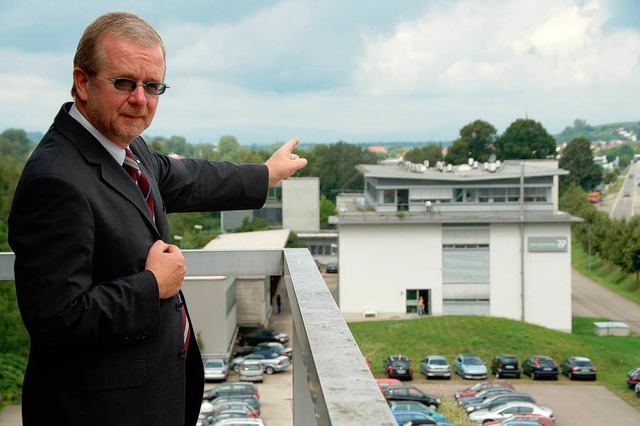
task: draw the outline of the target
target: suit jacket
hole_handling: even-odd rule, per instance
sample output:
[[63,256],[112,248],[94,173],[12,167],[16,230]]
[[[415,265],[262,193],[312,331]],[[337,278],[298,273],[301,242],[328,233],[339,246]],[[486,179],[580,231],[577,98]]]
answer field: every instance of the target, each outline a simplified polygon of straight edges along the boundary
[[48,424],[83,425],[195,425],[198,416],[204,385],[202,361],[193,331],[186,357],[183,348],[183,328],[178,296],[160,301],[155,276],[144,267],[148,250],[157,239],[170,240],[166,213],[173,212],[260,208],[267,196],[268,171],[265,165],[245,165],[189,159],[177,160],[150,152],[141,137],[130,144],[152,186],[155,205],[155,224],[138,188],[125,171],[88,131],[67,113],[71,104],[65,104],[26,164],[16,191],[9,219],[9,242],[15,253],[15,279],[18,302],[22,317],[31,339],[30,355],[23,385],[23,421],[25,426]]

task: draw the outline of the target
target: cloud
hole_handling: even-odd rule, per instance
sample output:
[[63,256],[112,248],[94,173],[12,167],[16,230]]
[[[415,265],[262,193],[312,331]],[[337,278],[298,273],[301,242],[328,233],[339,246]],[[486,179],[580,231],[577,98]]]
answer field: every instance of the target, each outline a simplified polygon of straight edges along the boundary
[[[503,104],[513,110],[511,118],[506,118],[504,109],[499,112],[501,125],[506,125],[505,120],[515,120],[531,106],[544,116],[544,110],[557,113],[559,109],[574,104],[587,92],[600,91],[601,100],[609,98],[609,93],[632,89],[636,93],[639,88],[638,63],[640,52],[640,35],[637,30],[614,28],[605,29],[609,14],[605,4],[594,1],[587,3],[551,0],[494,1],[482,2],[463,0],[447,6],[428,10],[423,16],[398,24],[392,36],[367,39],[364,53],[353,76],[354,84],[362,94],[384,97],[418,97],[452,108],[451,114],[475,111],[479,117],[495,114]],[[569,114],[579,114],[580,108],[569,108]],[[562,112],[562,119],[568,124],[566,112]]]

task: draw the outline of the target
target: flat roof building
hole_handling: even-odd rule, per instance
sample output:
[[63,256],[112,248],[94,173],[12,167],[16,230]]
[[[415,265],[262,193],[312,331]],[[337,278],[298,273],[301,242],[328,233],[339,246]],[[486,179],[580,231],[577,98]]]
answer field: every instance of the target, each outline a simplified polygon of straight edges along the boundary
[[340,272],[338,290],[339,305],[343,314],[411,315],[416,313],[418,297],[424,297],[427,315],[489,315],[518,319],[563,331],[571,331],[571,223],[581,220],[558,210],[558,177],[569,173],[559,168],[556,160],[505,161],[479,164],[470,160],[468,165],[454,166],[439,163],[434,167],[406,162],[395,165],[360,165],[356,167],[364,176],[364,193],[341,195],[337,198]]

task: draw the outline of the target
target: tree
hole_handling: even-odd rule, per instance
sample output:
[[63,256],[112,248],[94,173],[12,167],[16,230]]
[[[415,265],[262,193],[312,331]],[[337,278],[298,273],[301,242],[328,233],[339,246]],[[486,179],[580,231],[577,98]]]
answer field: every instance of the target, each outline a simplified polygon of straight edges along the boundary
[[627,236],[624,247],[622,251],[622,268],[625,272],[634,273],[636,274],[636,287],[640,287],[640,216],[634,216],[627,225]]
[[217,150],[221,158],[226,160],[231,154],[239,149],[240,145],[236,137],[230,135],[220,136],[217,146]]
[[320,221],[321,225],[328,225],[328,220],[330,216],[336,215],[336,208],[335,203],[327,199],[327,197],[323,194],[321,194],[320,205]]
[[501,136],[497,139],[497,149],[498,157],[503,160],[512,159],[542,159],[555,157],[556,153],[556,144],[555,140],[540,123],[530,119],[518,119],[509,126]]
[[486,162],[495,150],[497,138],[497,131],[495,127],[486,121],[481,120],[477,120],[463,127],[460,131],[460,137],[454,141],[447,154],[447,161],[453,164],[466,164],[469,158],[482,162]]
[[314,176],[319,177],[321,194],[325,195],[327,199],[334,201],[339,192],[345,190],[361,190],[363,185],[362,176],[354,167],[359,164],[377,164],[378,157],[362,146],[354,145],[341,141],[331,145],[325,144],[315,145],[310,155],[306,157],[309,165],[298,172],[298,176]]
[[587,191],[593,190],[598,184],[602,182],[603,172],[601,167],[594,163],[590,142],[584,138],[580,137],[572,140],[562,152],[561,158],[559,164],[560,168],[569,170],[570,175],[561,177],[561,192],[568,187],[571,183],[575,183]]
[[439,145],[433,144],[429,144],[423,147],[415,147],[405,153],[404,159],[413,163],[419,164],[423,164],[425,160],[428,161],[430,166],[432,167],[439,161],[443,160],[442,149]]

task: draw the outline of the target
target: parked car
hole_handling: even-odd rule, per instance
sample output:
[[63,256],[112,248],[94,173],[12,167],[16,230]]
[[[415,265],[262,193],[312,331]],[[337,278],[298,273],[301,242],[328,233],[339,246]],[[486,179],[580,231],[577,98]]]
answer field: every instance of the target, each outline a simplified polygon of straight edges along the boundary
[[231,382],[223,383],[213,388],[204,391],[203,398],[210,401],[218,397],[223,395],[234,394],[248,394],[253,395],[259,398],[259,393],[257,387],[253,383],[240,381],[238,382]]
[[457,404],[465,407],[469,405],[482,403],[487,399],[493,396],[508,393],[512,393],[515,391],[509,387],[498,387],[496,388],[489,388],[479,391],[476,395],[468,397],[460,398],[457,400]]
[[401,411],[421,412],[426,414],[438,421],[446,421],[445,416],[435,410],[428,407],[422,403],[417,401],[390,401],[389,406],[392,412]]
[[286,347],[281,343],[277,342],[261,342],[256,345],[257,350],[271,350],[281,355],[287,356],[290,359],[292,359],[292,348]]
[[378,378],[380,379],[376,379],[376,381],[382,393],[384,394],[384,392],[389,386],[396,385],[401,385],[402,383],[400,380],[396,379],[382,378]]
[[454,371],[464,379],[487,379],[487,368],[485,363],[481,359],[481,358],[474,354],[459,354],[454,361]]
[[255,346],[262,342],[278,342],[283,344],[289,341],[289,338],[287,334],[278,332],[274,330],[270,329],[263,329],[252,332],[246,333],[241,335],[239,339],[239,344],[242,346]]
[[325,270],[328,273],[338,273],[339,268],[337,262],[328,262]]
[[493,358],[491,366],[491,373],[498,378],[505,377],[510,377],[521,378],[521,370],[519,364],[518,358],[516,356],[509,354],[498,354]]
[[263,371],[269,374],[286,370],[290,365],[291,362],[287,356],[281,355],[269,350],[255,352],[243,357],[236,357],[232,359],[230,364],[233,369],[238,372],[240,367],[240,364],[245,361],[252,360],[259,361],[263,367]]
[[261,405],[258,397],[254,395],[248,394],[230,394],[226,395],[222,395],[212,401],[213,406],[221,402],[232,401],[242,402],[247,403],[259,417],[261,413]]
[[473,424],[481,425],[488,421],[503,420],[515,414],[527,414],[529,413],[538,414],[554,421],[555,417],[553,411],[549,408],[528,402],[520,401],[511,401],[496,407],[492,410],[478,410],[471,413],[470,412],[469,419]]
[[225,359],[219,358],[213,359],[207,359],[204,364],[204,375],[205,381],[223,381],[227,380],[229,369],[229,367]]
[[479,382],[465,389],[455,392],[454,397],[458,399],[469,396],[474,395],[483,389],[487,388],[496,387],[509,387],[514,388],[512,384],[505,380],[495,379],[497,380],[485,381]]
[[592,380],[596,380],[597,376],[597,371],[596,367],[589,358],[583,357],[577,357],[570,357],[561,362],[560,368],[562,373],[566,375],[570,380],[582,378]]
[[456,426],[451,423],[444,421],[439,421],[424,413],[420,412],[401,411],[399,412],[394,412],[393,414],[395,418],[398,425],[417,424],[421,424],[441,426]]
[[212,410],[210,414],[212,416],[214,416],[228,410],[239,411],[246,411],[246,417],[250,417],[257,418],[259,413],[248,403],[243,401],[225,400],[217,400],[212,403]]
[[430,355],[421,360],[421,371],[427,379],[439,377],[449,379],[451,378],[451,369],[450,365],[448,361],[444,356],[436,355]]
[[408,380],[412,380],[413,369],[411,366],[409,358],[403,355],[399,354],[400,355],[392,355],[386,358],[383,362],[383,372],[390,378],[404,379]]
[[640,397],[640,383],[639,383],[635,386],[634,390],[637,396]]
[[218,424],[223,420],[234,418],[236,419],[239,418],[243,419],[246,418],[253,418],[249,416],[248,417],[245,411],[237,410],[226,410],[214,416],[207,416],[205,420],[200,424],[195,425],[198,426],[210,426]]
[[483,426],[555,426],[555,421],[547,418],[541,415],[535,414],[529,413],[531,414],[517,414],[509,417],[505,419],[487,422],[484,423]]
[[240,365],[238,371],[240,381],[257,382],[263,382],[264,378],[263,373],[263,369],[262,364],[258,361],[248,360],[244,360]]
[[543,378],[549,378],[554,380],[558,380],[558,368],[557,363],[552,357],[541,355],[531,356],[524,362],[522,370],[524,375],[530,376],[532,380]]
[[407,385],[396,385],[388,387],[383,394],[387,401],[418,401],[433,409],[437,409],[441,405],[442,401],[434,396],[423,392],[419,389],[413,386]]
[[628,386],[630,389],[634,389],[637,384],[640,383],[640,367],[636,367],[638,368],[634,368],[627,373],[626,378],[626,382]]
[[513,392],[502,393],[491,396],[486,398],[481,402],[473,404],[469,404],[465,406],[465,411],[468,413],[479,410],[484,409],[490,410],[494,408],[499,405],[503,404],[510,401],[525,401],[529,402],[536,403],[535,399],[531,395],[524,393],[518,393],[511,391]]
[[220,421],[211,426],[264,426],[264,421],[259,418],[230,418],[232,419],[226,419]]

